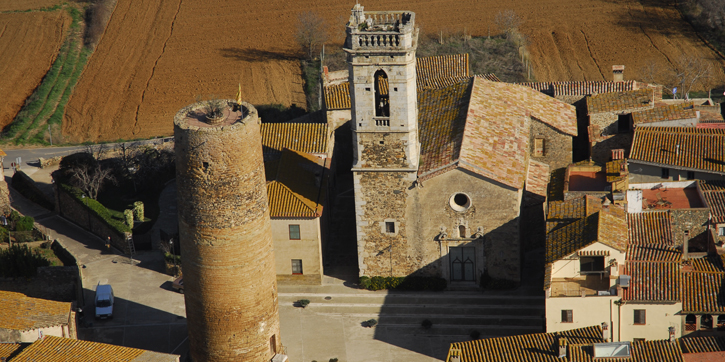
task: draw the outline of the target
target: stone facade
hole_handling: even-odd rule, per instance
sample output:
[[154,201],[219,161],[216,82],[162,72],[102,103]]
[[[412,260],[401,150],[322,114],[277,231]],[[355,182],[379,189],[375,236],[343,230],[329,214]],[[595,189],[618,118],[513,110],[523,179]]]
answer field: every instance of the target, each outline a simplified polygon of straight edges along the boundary
[[[270,360],[281,348],[275,263],[265,181],[259,121],[256,110],[249,103],[243,103],[240,109],[227,108],[220,122],[206,121],[202,103],[197,103],[179,111],[174,118],[174,128],[178,193],[179,233],[183,263],[186,305],[191,355],[194,361],[257,361]],[[231,106],[234,101],[225,101]]]
[[[529,140],[530,154],[533,160],[547,164],[553,170],[561,168],[565,168],[572,163],[572,149],[573,145],[571,136],[560,131],[534,118],[532,118]],[[537,139],[543,140],[543,155],[537,155],[536,148]]]

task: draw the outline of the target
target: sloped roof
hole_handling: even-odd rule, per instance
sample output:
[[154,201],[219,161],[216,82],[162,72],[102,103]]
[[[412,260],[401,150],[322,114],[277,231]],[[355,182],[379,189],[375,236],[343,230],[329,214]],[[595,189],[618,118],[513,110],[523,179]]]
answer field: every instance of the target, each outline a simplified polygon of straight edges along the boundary
[[681,260],[682,254],[681,248],[668,244],[662,244],[654,243],[637,245],[630,242],[628,245],[626,256],[627,261],[651,261],[674,262],[678,262]]
[[627,288],[623,288],[623,299],[627,301],[641,301],[674,302],[680,300],[680,268],[679,263],[673,262],[657,262],[635,261],[628,261],[622,274],[631,275],[630,286]]
[[642,108],[652,108],[651,102],[653,97],[653,89],[641,89],[629,91],[604,93],[590,96],[588,96],[586,102],[589,115],[596,113],[621,111]]
[[725,223],[725,182],[721,181],[698,181],[700,188],[703,192],[703,195],[710,209],[710,213],[712,217],[711,221],[714,223]]
[[41,340],[36,341],[26,348],[11,360],[11,362],[55,362],[59,361],[70,362],[168,362],[178,361],[179,356],[102,343],[50,336],[46,336]]
[[8,358],[12,355],[20,352],[24,345],[19,343],[0,343],[0,358]]
[[568,200],[550,202],[548,208],[547,220],[553,221],[558,220],[572,220],[579,219],[601,210],[602,208],[601,200],[595,196],[586,195]]
[[351,109],[351,102],[349,86],[349,82],[344,82],[339,84],[325,86],[324,89],[325,104],[328,110],[345,109]]
[[687,260],[687,263],[692,266],[693,270],[699,272],[725,272],[725,268],[722,259],[725,255],[709,255],[704,257],[698,258],[692,258]]
[[525,190],[535,195],[540,196],[539,200],[543,202],[547,194],[547,188],[549,177],[549,165],[535,161],[530,159],[529,162]]
[[634,125],[646,123],[691,119],[697,118],[697,117],[692,101],[683,103],[654,107],[654,108],[632,113],[632,118]]
[[630,357],[607,358],[594,358],[593,345],[570,345],[569,350],[570,351],[568,361],[585,362],[607,361],[628,362],[679,362],[683,361],[683,356],[681,348],[679,344],[670,342],[667,340],[652,340],[646,341],[631,342],[631,353]]
[[310,153],[326,154],[328,145],[327,143],[329,134],[328,129],[328,125],[324,123],[262,123],[260,129],[262,138],[263,152],[274,157],[279,157],[283,149],[287,148],[301,152]]
[[432,86],[441,79],[467,77],[469,76],[469,58],[467,53],[462,54],[446,55],[416,58],[416,66],[417,88],[428,88]]
[[719,173],[725,174],[725,129],[701,129],[690,127],[640,127],[635,130],[630,156],[630,160],[647,162]]
[[669,210],[664,211],[656,211],[637,213],[629,213],[627,216],[628,220],[629,238],[629,243],[640,245],[657,244],[674,245],[673,235],[671,228],[671,215]]
[[713,313],[720,314],[725,313],[725,273],[719,272],[715,273],[711,272],[696,272],[683,272],[683,282],[682,313]]
[[631,80],[622,82],[606,81],[575,81],[553,82],[538,82],[516,83],[522,85],[527,86],[543,93],[553,96],[580,95],[588,95],[613,92],[629,91],[637,89],[637,82]]
[[326,179],[329,171],[325,166],[325,161],[315,156],[285,149],[278,163],[276,177],[266,184],[270,209],[270,217],[291,218],[313,218],[321,216],[324,204]]
[[6,291],[0,291],[0,324],[0,328],[5,329],[23,331],[53,326],[66,325],[69,323],[69,318],[71,310],[71,303],[63,302],[59,302],[43,299],[29,297],[21,293]]
[[563,227],[552,231],[547,234],[546,241],[545,263],[551,263],[577,251],[578,250],[596,242],[600,242],[606,245],[621,251],[625,251],[627,226],[623,213],[602,210]]
[[725,337],[717,336],[699,336],[695,337],[689,336],[678,339],[684,353],[695,353],[714,352],[725,351]]
[[463,342],[452,343],[450,348],[460,350],[461,354],[460,362],[504,362],[543,361],[557,362],[562,361],[555,350],[559,337],[565,337],[571,349],[572,345],[580,344],[603,343],[601,326],[592,326],[562,332],[529,334],[506,337],[482,339]]
[[616,159],[618,160],[613,160],[605,163],[606,181],[610,183],[623,179],[627,175],[623,175],[623,171],[626,172],[626,159]]

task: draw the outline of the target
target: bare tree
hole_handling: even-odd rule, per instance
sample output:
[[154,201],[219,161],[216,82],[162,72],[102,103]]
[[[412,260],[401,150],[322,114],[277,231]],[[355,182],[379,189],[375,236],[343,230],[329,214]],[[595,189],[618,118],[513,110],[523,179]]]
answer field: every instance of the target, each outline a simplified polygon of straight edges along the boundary
[[92,199],[96,199],[105,182],[108,181],[115,182],[115,180],[110,169],[101,168],[99,164],[92,165],[80,164],[69,169],[71,180],[87,195]]
[[508,9],[508,10],[499,11],[495,16],[494,21],[498,29],[502,32],[506,34],[506,38],[509,39],[516,33],[518,33],[518,28],[523,22],[522,18],[517,15],[513,10]]
[[307,11],[298,15],[295,38],[297,42],[310,60],[314,59],[315,55],[319,52],[321,47],[329,38],[328,29],[326,22],[317,12]]
[[110,148],[105,144],[86,144],[86,153],[92,155],[95,160],[99,161],[104,158],[105,158],[106,154],[110,151]]
[[[651,83],[662,84],[676,99],[678,94],[682,94],[684,98],[689,98],[689,93],[694,90],[699,89],[706,89],[709,91],[714,85],[712,74],[713,70],[710,63],[701,58],[691,55],[685,54],[676,59],[674,62],[668,63],[649,61],[640,71],[644,80]],[[677,88],[676,94],[674,89]]]

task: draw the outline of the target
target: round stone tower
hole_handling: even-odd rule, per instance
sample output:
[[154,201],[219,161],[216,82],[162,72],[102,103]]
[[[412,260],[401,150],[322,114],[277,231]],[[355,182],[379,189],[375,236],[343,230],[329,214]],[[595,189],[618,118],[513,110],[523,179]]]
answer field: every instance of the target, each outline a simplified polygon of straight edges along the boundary
[[269,361],[281,348],[275,265],[265,180],[259,120],[256,109],[248,103],[237,104],[232,100],[197,102],[180,110],[174,118],[179,232],[182,257],[186,308],[191,354],[194,362],[211,361]]

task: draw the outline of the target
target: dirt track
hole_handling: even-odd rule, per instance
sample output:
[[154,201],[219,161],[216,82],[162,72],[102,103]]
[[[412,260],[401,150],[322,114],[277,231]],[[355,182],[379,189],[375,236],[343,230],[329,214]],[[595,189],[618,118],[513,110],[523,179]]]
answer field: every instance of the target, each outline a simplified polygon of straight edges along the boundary
[[50,12],[12,13],[0,14],[0,76],[0,99],[2,103],[0,107],[0,128],[9,124],[50,68],[57,55],[71,21],[66,11],[61,10]]
[[[301,8],[317,11],[326,17],[338,42],[342,41],[343,27],[353,3],[328,0],[219,1],[212,3],[177,0],[137,2],[131,7],[131,0],[119,0],[116,10],[68,105],[63,132],[77,140],[107,140],[172,134],[172,117],[176,111],[199,96],[233,97],[241,81],[244,99],[254,104],[305,104],[293,35],[296,17]],[[715,55],[696,36],[688,24],[682,21],[671,0],[511,0],[504,2],[457,0],[379,1],[364,1],[367,10],[406,9],[416,12],[417,21],[424,32],[465,32],[475,35],[487,35],[489,27],[495,33],[494,16],[500,10],[513,9],[526,20],[521,30],[530,38],[530,50],[538,81],[611,79],[611,64],[625,64],[625,79],[639,79],[638,69],[650,59],[662,61],[673,60],[684,52],[714,59]],[[725,82],[721,60],[714,61],[720,83]]]

